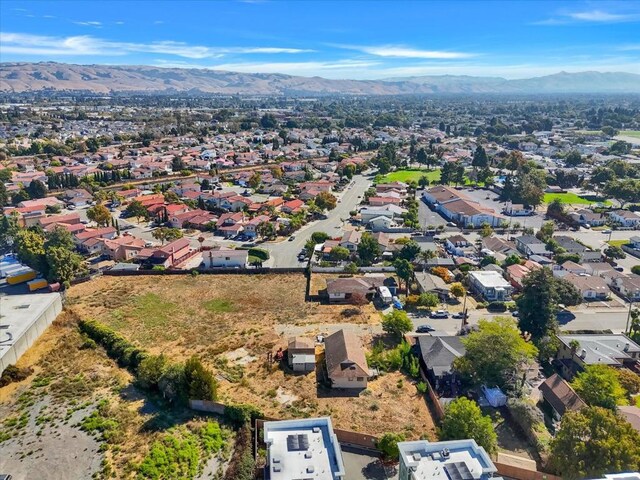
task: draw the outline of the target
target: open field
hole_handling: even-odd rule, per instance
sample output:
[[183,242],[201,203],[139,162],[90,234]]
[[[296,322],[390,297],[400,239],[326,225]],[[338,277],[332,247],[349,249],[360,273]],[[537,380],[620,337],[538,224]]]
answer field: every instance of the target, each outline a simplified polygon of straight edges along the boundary
[[[164,353],[176,361],[197,353],[207,365],[213,369],[220,381],[220,402],[256,404],[268,417],[279,418],[330,415],[336,427],[377,435],[390,431],[403,431],[408,438],[434,437],[434,425],[424,400],[417,392],[410,379],[398,372],[388,373],[369,383],[369,388],[357,397],[336,397],[332,390],[317,386],[315,372],[304,376],[285,373],[279,365],[267,363],[267,355],[285,347],[290,336],[324,334],[343,328],[354,329],[368,343],[380,332],[380,316],[371,305],[366,305],[355,315],[345,314],[346,307],[305,302],[304,297],[306,280],[303,275],[271,275],[104,277],[74,287],[69,294],[70,308],[82,318],[94,318],[114,328],[130,339],[139,343],[153,353]],[[321,288],[322,278],[314,276],[315,289]]]
[[623,130],[618,133],[619,136],[626,137],[630,137],[640,139],[640,131],[638,130],[629,130],[625,131]]
[[[0,471],[12,473],[14,480],[25,480],[35,478],[150,478],[138,475],[140,466],[149,453],[154,442],[188,435],[189,429],[198,429],[206,422],[189,410],[170,408],[159,399],[148,396],[133,385],[131,375],[106,356],[104,350],[88,343],[77,330],[77,317],[66,310],[60,316],[18,362],[18,368],[30,366],[35,370],[26,380],[0,387]],[[191,478],[202,478],[218,468],[218,460],[200,450],[197,454],[200,474]],[[224,454],[233,444],[229,441]]]
[[606,205],[610,205],[611,203],[608,199],[601,202],[596,201],[585,198],[571,192],[567,192],[565,193],[545,193],[544,196],[543,202],[548,204],[552,202],[556,199],[560,199],[563,203],[571,205],[589,205],[597,203],[602,203]]
[[607,244],[612,246],[616,246],[620,247],[629,243],[629,240],[623,239],[619,240],[613,240],[607,241]]
[[405,182],[413,181],[417,182],[424,176],[426,176],[430,184],[440,180],[440,169],[428,170],[405,169],[403,170],[398,170],[384,175],[380,183]]

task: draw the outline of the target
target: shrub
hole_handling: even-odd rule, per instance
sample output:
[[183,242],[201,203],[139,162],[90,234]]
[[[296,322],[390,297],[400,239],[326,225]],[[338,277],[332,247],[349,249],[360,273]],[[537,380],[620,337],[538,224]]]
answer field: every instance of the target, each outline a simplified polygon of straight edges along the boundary
[[168,366],[166,356],[162,355],[150,355],[141,362],[137,370],[137,379],[139,383],[143,388],[152,389],[158,388],[158,383]]
[[23,380],[33,373],[33,368],[29,367],[23,368],[19,368],[14,365],[8,365],[1,375],[0,380],[0,388],[14,382],[18,382]]
[[193,356],[185,363],[184,372],[184,378],[188,393],[190,399],[201,400],[216,400],[217,396],[217,382],[210,371],[206,370],[198,357]]
[[251,256],[259,258],[260,260],[265,261],[269,259],[270,257],[269,253],[267,250],[259,248],[250,248],[248,251],[249,256]]
[[237,427],[241,427],[248,424],[253,419],[262,417],[262,413],[255,406],[247,404],[237,404],[235,405],[226,405],[224,409],[224,417],[231,423]]
[[381,452],[383,458],[387,460],[393,460],[398,459],[399,455],[398,442],[404,441],[405,437],[401,434],[397,433],[385,433],[379,440],[376,445],[377,449]]
[[417,391],[421,394],[425,394],[426,393],[428,389],[426,383],[422,381],[421,381],[416,384]]
[[490,302],[487,307],[488,311],[501,312],[505,312],[507,309],[506,303],[498,301],[493,301],[495,302]]
[[185,398],[186,388],[184,388],[186,384],[185,379],[185,366],[181,363],[175,363],[167,366],[158,380],[158,387],[164,398],[171,403],[186,399]]
[[551,438],[550,432],[549,434],[544,423],[544,414],[532,402],[522,399],[510,398],[507,403],[507,407],[511,416],[517,425],[521,428],[530,444],[537,450],[538,454],[542,456],[546,454],[548,450]]

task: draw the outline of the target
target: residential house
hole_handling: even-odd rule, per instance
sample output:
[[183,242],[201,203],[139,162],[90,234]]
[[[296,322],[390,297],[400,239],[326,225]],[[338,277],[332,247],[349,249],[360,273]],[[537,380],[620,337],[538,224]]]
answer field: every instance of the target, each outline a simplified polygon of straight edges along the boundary
[[244,223],[243,233],[247,236],[251,238],[255,238],[259,236],[257,230],[260,224],[265,223],[269,223],[271,218],[267,215],[259,215]]
[[294,199],[284,203],[281,208],[282,212],[289,214],[294,214],[299,212],[303,210],[305,205],[303,201],[299,199]]
[[514,204],[508,203],[501,213],[510,216],[529,216],[534,214],[535,212],[533,209],[522,204]]
[[324,341],[325,345],[325,353],[326,369],[328,378],[331,383],[332,388],[351,389],[365,389],[367,386],[369,371],[364,350],[362,346],[360,338],[350,330],[341,329],[326,337]]
[[640,301],[640,276],[633,274],[628,275],[614,270],[610,272],[602,274],[605,279],[609,278],[609,284],[611,289],[629,301],[635,302]]
[[544,400],[551,408],[555,417],[558,421],[567,411],[577,411],[586,407],[586,404],[573,389],[569,383],[556,373],[555,373],[538,387]]
[[369,197],[368,202],[369,206],[382,206],[390,204],[400,206],[402,202],[401,198],[397,198],[389,196],[383,197]]
[[533,270],[542,267],[535,262],[529,260],[524,264],[516,264],[508,266],[505,271],[506,277],[509,282],[510,282],[514,289],[520,291],[523,287],[523,282],[525,277]]
[[362,236],[362,232],[355,230],[349,230],[351,231],[346,231],[343,235],[342,239],[340,241],[339,246],[346,248],[352,253],[356,252]]
[[508,301],[513,290],[513,286],[498,273],[493,271],[470,271],[468,275],[471,290],[482,296],[486,301]]
[[136,257],[136,260],[149,266],[161,266],[167,268],[175,267],[188,258],[192,251],[190,246],[190,242],[188,238],[180,238],[163,246],[155,248],[146,248],[140,251]]
[[590,210],[585,209],[581,209],[576,211],[569,214],[574,220],[578,222],[582,225],[597,226],[601,226],[606,224],[607,218],[604,214],[599,213],[595,213]]
[[393,219],[387,216],[380,216],[372,218],[370,221],[369,219],[368,225],[373,232],[382,232],[387,231],[391,229],[396,225]]
[[217,250],[216,249],[203,252],[203,261],[205,268],[246,268],[248,259],[248,250],[238,250],[222,248]]
[[234,213],[225,213],[219,217],[216,226],[216,234],[225,236],[226,237],[232,237],[243,231],[243,225],[245,221],[243,212],[236,212]]
[[564,249],[569,253],[582,255],[588,248],[578,242],[574,238],[567,236],[561,235],[557,235],[552,238],[558,243],[558,245]]
[[578,289],[585,300],[606,300],[609,296],[610,292],[607,284],[605,280],[598,276],[590,276],[586,274],[578,275],[570,273],[562,277],[567,281],[573,284]]
[[386,205],[381,207],[366,207],[360,210],[360,214],[361,220],[363,224],[368,224],[372,220],[376,218],[381,216],[386,217],[392,220],[400,216],[406,211],[400,207],[393,205]]
[[329,303],[357,303],[370,300],[375,293],[377,287],[384,285],[384,280],[377,277],[351,277],[347,278],[328,279],[326,292],[328,297]]
[[117,233],[116,229],[113,227],[102,227],[104,228],[87,229],[76,234],[73,237],[74,242],[79,249],[90,253],[94,253],[102,249],[100,244],[97,248],[95,242],[88,242],[93,239],[103,238],[112,239],[116,237]]
[[[617,368],[625,367],[629,368],[637,365],[640,360],[640,346],[624,334],[577,334],[575,335],[557,335],[561,345],[556,354],[556,362],[560,368],[563,377],[570,380],[587,365],[595,365],[602,364]],[[606,328],[605,321],[602,328]]]
[[[468,252],[468,247],[471,247],[471,243],[462,235],[454,235],[447,238],[445,242],[445,247],[448,252],[456,256],[466,256]],[[473,251],[475,254],[475,247]]]
[[125,262],[133,259],[139,252],[145,248],[145,241],[139,238],[126,234],[119,237],[112,239],[105,238],[101,239],[101,254],[117,262]]
[[211,212],[200,209],[185,211],[184,213],[175,214],[169,217],[169,222],[173,228],[196,228],[202,230],[206,229],[217,221],[217,217]]
[[449,297],[449,288],[445,281],[440,277],[429,273],[425,271],[420,272],[415,272],[414,276],[419,288],[420,293],[435,293],[441,300],[446,301]]
[[638,213],[627,210],[620,209],[614,211],[608,212],[608,216],[612,221],[621,225],[624,227],[637,228],[640,224],[640,216]]
[[465,354],[466,349],[459,336],[443,336],[421,335],[417,337],[417,344],[422,370],[437,392],[441,392],[446,387],[451,385],[454,381],[454,371],[453,364],[456,359],[461,357]]
[[516,245],[512,242],[498,237],[490,236],[482,239],[481,243],[482,247],[483,253],[494,256],[497,252],[505,257],[515,254],[519,256],[519,251],[517,250]]
[[399,456],[399,480],[449,479],[454,480],[488,480],[493,477],[497,470],[488,453],[472,439],[432,442],[425,440],[398,442]]
[[266,448],[266,464],[264,468],[264,478],[270,480],[314,479],[325,480],[346,480],[346,475],[342,455],[341,447],[335,434],[329,417],[273,421],[264,422],[263,429]]
[[287,362],[289,367],[295,372],[310,372],[315,370],[315,345],[313,341],[302,337],[293,337],[288,340],[287,357]]
[[68,205],[72,205],[76,207],[86,206],[92,202],[93,198],[91,194],[86,190],[81,188],[79,189],[71,189],[64,191],[63,198]]
[[547,251],[546,244],[534,236],[532,235],[522,235],[522,236],[515,238],[515,244],[517,249],[524,255],[528,257],[534,255],[538,255],[546,257],[551,257],[553,252]]
[[407,193],[408,184],[401,182],[390,182],[392,183],[379,184],[375,187],[378,194],[394,190],[404,195]]

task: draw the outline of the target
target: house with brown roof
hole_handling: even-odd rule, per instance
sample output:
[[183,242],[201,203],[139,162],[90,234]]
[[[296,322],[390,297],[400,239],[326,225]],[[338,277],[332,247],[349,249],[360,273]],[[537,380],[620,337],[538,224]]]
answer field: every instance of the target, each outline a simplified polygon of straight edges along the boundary
[[306,338],[300,337],[293,337],[288,340],[287,357],[287,362],[289,367],[295,372],[310,372],[315,370],[315,346],[314,342]]
[[568,411],[576,411],[586,407],[586,404],[573,389],[570,384],[557,374],[554,374],[550,377],[538,387],[544,400],[552,409],[556,418],[559,419]]
[[146,248],[140,251],[136,257],[137,260],[150,266],[163,266],[166,268],[172,267],[178,264],[187,258],[187,256],[191,253],[190,242],[188,238],[180,238],[159,248]]
[[371,299],[375,293],[377,287],[384,285],[384,278],[380,277],[359,277],[355,278],[340,278],[327,280],[327,292],[329,303],[356,303],[362,300],[367,301]]
[[563,276],[563,279],[573,284],[580,292],[585,300],[603,300],[608,298],[610,294],[609,288],[605,280],[598,276],[591,276],[584,274],[578,275],[573,273],[569,273]]
[[125,234],[120,237],[112,239],[101,239],[101,249],[102,255],[108,256],[111,260],[118,261],[127,261],[133,259],[139,252],[145,248],[145,241],[134,236]]
[[341,329],[325,338],[325,358],[327,374],[328,378],[331,383],[332,388],[351,389],[365,389],[367,385],[369,370],[360,338],[352,331]]

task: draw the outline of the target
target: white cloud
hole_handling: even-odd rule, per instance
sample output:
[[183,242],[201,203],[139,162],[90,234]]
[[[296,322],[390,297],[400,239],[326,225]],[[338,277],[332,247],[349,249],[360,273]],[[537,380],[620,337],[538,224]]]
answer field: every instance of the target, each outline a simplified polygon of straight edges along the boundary
[[134,53],[150,53],[170,55],[192,59],[219,58],[228,54],[293,54],[307,52],[312,50],[278,47],[212,47],[187,44],[183,42],[167,41],[158,41],[147,43],[116,42],[89,36],[53,37],[27,34],[11,33],[0,33],[0,46],[5,54],[27,55],[76,56],[122,56]]
[[77,25],[94,27],[99,28],[103,27],[102,26],[102,22],[96,21],[74,21],[73,23]]
[[424,50],[395,45],[367,46],[345,45],[335,45],[336,47],[345,49],[354,50],[376,56],[384,57],[405,58],[440,59],[449,59],[468,58],[476,55],[470,53],[440,50]]
[[591,22],[613,22],[629,20],[636,16],[635,15],[615,14],[599,10],[590,10],[592,11],[576,12],[568,14],[569,17],[577,20]]
[[231,71],[246,73],[276,73],[307,76],[325,76],[331,78],[342,78],[349,73],[353,75],[365,69],[379,65],[379,62],[351,60],[342,60],[334,62],[321,62],[317,61],[301,62],[276,62],[254,63],[233,63],[221,64],[205,67],[209,69]]

